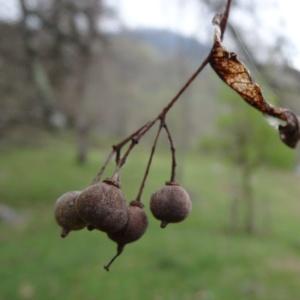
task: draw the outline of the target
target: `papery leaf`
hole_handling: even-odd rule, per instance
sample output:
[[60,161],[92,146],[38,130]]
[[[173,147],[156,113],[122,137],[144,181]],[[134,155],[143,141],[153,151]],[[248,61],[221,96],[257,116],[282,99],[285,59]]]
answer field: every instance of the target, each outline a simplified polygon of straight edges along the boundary
[[[222,44],[220,36],[220,29],[217,27],[214,45],[210,55],[210,64],[219,77],[229,86],[235,91],[250,105],[254,107],[266,115],[274,117],[284,121],[287,125],[280,125],[278,129],[279,131],[281,140],[289,147],[294,148],[297,144],[300,138],[299,121],[297,117],[294,113],[287,109],[274,106],[265,101],[260,87],[252,78],[246,66],[240,61],[235,53],[227,51]],[[218,25],[215,19],[213,24]]]

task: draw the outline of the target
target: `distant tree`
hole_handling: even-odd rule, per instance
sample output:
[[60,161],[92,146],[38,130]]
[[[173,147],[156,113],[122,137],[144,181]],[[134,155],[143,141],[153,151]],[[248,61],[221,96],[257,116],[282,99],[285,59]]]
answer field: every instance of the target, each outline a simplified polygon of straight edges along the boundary
[[[69,109],[63,113],[73,126],[77,134],[78,148],[77,159],[79,163],[86,162],[88,134],[93,124],[87,114],[85,106],[91,104],[85,101],[90,69],[93,66],[95,55],[99,55],[99,42],[105,43],[106,37],[102,29],[101,21],[107,12],[102,0],[88,0],[84,1],[72,0],[39,0],[34,2],[23,0],[19,0],[22,16],[20,22],[20,29],[22,33],[24,49],[26,56],[26,64],[30,81],[36,92],[36,96],[40,104],[44,123],[50,127],[55,123],[57,113],[62,107]],[[63,101],[72,102],[68,105],[63,105]]]
[[256,228],[256,202],[254,190],[252,182],[253,176],[260,167],[267,166],[285,168],[293,166],[295,157],[293,152],[278,141],[277,132],[266,123],[261,117],[260,113],[250,110],[246,104],[235,94],[227,89],[223,89],[220,98],[224,106],[224,111],[218,120],[217,129],[217,135],[206,140],[203,145],[221,156],[230,162],[237,169],[237,177],[233,178],[237,185],[237,190],[234,190],[230,207],[230,227],[233,232],[240,227],[239,223],[241,219],[240,213],[242,205],[245,209],[245,213],[242,227],[247,233],[251,234],[255,232]]

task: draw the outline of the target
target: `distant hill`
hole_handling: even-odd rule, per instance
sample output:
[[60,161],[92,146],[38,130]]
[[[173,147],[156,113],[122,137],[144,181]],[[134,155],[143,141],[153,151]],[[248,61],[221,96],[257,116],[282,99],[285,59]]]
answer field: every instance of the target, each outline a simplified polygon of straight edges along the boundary
[[126,37],[136,39],[144,42],[155,49],[162,54],[171,57],[182,55],[188,57],[192,60],[196,59],[197,60],[205,55],[209,50],[209,46],[200,42],[194,38],[182,35],[169,30],[152,29],[145,28],[141,29],[124,31],[121,34]]

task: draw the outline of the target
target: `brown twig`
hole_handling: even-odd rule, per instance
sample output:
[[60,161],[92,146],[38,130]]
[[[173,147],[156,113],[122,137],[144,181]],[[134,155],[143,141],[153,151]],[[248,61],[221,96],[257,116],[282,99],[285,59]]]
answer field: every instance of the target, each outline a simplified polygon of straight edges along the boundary
[[115,255],[104,267],[105,270],[108,271],[110,270],[110,267],[117,257],[119,257],[122,253],[124,249],[124,247],[125,246],[121,245],[117,247],[117,253]]
[[[133,133],[130,137],[130,139],[126,139],[120,143],[112,146],[112,149],[104,163],[95,177],[92,182],[92,184],[97,182],[101,180],[101,178],[107,167],[109,163],[112,159],[115,154],[116,158],[116,162],[117,166],[123,161],[123,165],[126,161],[126,159],[129,154],[129,152],[126,157],[121,159],[120,156],[120,152],[122,147],[126,145],[127,142],[131,140],[133,141],[134,140],[136,135],[140,134],[143,130],[144,129],[148,126],[150,122],[147,122],[147,123]],[[113,173],[115,174],[117,171],[117,170]]]
[[144,129],[149,127],[149,125],[154,121],[149,121],[127,137],[123,140],[117,144],[113,146],[113,148],[118,149],[122,149],[123,145],[124,146],[130,141]]
[[145,172],[139,189],[137,196],[135,200],[141,202],[141,199],[144,188],[147,178],[149,174],[150,169],[155,151],[157,145],[158,139],[162,130],[164,121],[162,120],[161,119],[157,133],[154,140],[150,154],[150,155]]
[[163,127],[166,132],[170,146],[171,153],[172,157],[172,166],[171,171],[170,182],[174,182],[175,181],[176,173],[176,165],[177,167],[176,158],[176,150],[174,142],[172,138],[172,136],[168,127],[166,123],[164,121]]
[[106,168],[113,157],[115,153],[114,148],[109,154],[106,159],[100,170],[95,177],[92,182],[92,184],[94,184],[100,181],[102,176],[105,171]]
[[136,144],[135,140],[133,138],[130,144],[122,158],[121,158],[117,161],[116,162],[116,167],[113,173],[113,174],[117,174],[125,163],[126,163],[127,159],[127,158],[133,149]]
[[155,121],[149,122],[141,128],[141,130],[135,135],[131,137],[131,143],[123,156],[123,157],[118,159],[116,168],[114,174],[118,173],[123,166],[126,162],[129,155],[133,149],[139,142],[139,141],[150,128],[155,124],[156,120]]
[[228,0],[226,4],[225,10],[221,19],[220,27],[221,31],[221,39],[222,41],[226,30],[227,25],[230,12],[231,4],[232,4],[232,0]]

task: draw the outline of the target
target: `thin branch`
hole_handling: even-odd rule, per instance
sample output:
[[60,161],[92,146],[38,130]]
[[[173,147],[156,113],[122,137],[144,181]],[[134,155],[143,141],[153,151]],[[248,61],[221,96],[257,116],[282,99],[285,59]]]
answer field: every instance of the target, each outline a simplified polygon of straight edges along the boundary
[[102,176],[105,171],[106,168],[113,157],[115,153],[115,152],[114,148],[109,154],[106,159],[103,165],[100,170],[95,177],[92,182],[92,184],[94,184],[100,181]]
[[108,271],[110,270],[110,267],[112,264],[117,258],[118,257],[121,255],[124,249],[124,246],[122,245],[118,245],[117,249],[117,253],[115,255],[104,267],[105,270]]
[[114,174],[118,173],[123,166],[126,162],[129,155],[133,149],[139,142],[139,141],[148,130],[154,125],[156,121],[153,122],[149,122],[141,128],[138,133],[131,137],[131,143],[125,153],[121,159],[120,155],[120,151],[121,149],[116,146],[113,147],[118,151],[119,151],[119,157],[116,161],[116,164],[117,166],[114,172]]
[[148,122],[135,131],[123,140],[117,144],[113,146],[113,147],[117,149],[121,149],[124,146],[138,134],[143,130],[143,129],[148,128],[149,124],[153,122],[152,120],[152,122]]
[[[118,157],[123,146],[124,146],[134,138],[138,135],[138,141],[153,127],[156,122],[160,120],[164,120],[166,116],[169,111],[174,105],[182,95],[190,86],[197,77],[203,70],[207,66],[210,61],[211,51],[205,58],[200,65],[196,70],[179,90],[176,94],[169,102],[153,120],[148,122],[117,144],[113,146],[117,154],[117,164],[118,166],[123,159],[118,159]],[[222,14],[218,14],[215,18],[218,19],[218,23],[221,24],[220,26],[221,34],[220,32],[222,38],[226,30],[227,25],[227,21],[229,16],[232,0],[227,0],[225,10]],[[132,145],[129,149],[125,154],[125,162],[127,157],[134,147],[136,145]],[[161,127],[159,131],[160,134]],[[160,127],[162,126],[160,123]]]
[[226,6],[225,10],[222,17],[220,25],[221,29],[221,39],[222,41],[226,30],[227,25],[230,12],[231,4],[232,4],[232,0],[228,0]]
[[153,143],[146,169],[140,186],[137,196],[135,200],[141,202],[141,199],[146,181],[149,174],[149,173],[153,158],[156,148],[159,136],[160,136],[161,130],[162,130],[164,121],[161,121],[159,125],[159,127]]
[[174,142],[172,138],[172,136],[168,127],[166,123],[164,123],[163,126],[167,134],[168,140],[169,141],[172,158],[172,166],[171,171],[170,182],[174,182],[175,181],[176,173],[176,165],[177,167],[176,158],[176,150]]
[[[124,157],[121,159],[119,159],[120,152],[121,150],[124,146],[138,135],[139,136],[138,141],[151,129],[158,120],[165,118],[166,115],[180,97],[184,92],[191,84],[200,73],[205,67],[208,63],[210,58],[209,54],[196,71],[188,80],[171,101],[162,110],[153,120],[148,122],[131,134],[123,140],[117,144],[113,146],[114,150],[116,153],[116,163],[118,167],[123,159],[124,161]],[[125,153],[125,163],[127,158],[127,157],[137,143],[131,147],[129,147],[130,150]]]
[[118,173],[121,169],[122,167],[126,162],[129,155],[133,149],[136,144],[136,143],[133,139],[125,153],[122,158],[119,159],[116,163],[116,167],[113,173],[114,175]]

